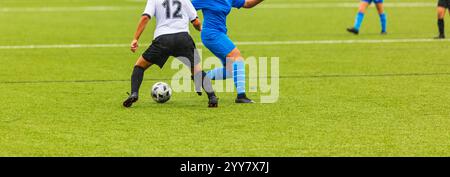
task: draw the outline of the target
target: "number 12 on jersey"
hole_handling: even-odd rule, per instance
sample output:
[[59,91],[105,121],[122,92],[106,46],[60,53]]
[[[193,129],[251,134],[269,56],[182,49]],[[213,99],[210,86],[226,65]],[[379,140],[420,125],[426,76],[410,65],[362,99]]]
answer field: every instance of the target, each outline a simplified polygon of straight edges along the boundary
[[[166,17],[167,19],[176,18],[182,18],[181,12],[182,8],[182,3],[180,1],[176,0],[165,0],[162,5],[163,5],[166,10]],[[171,9],[172,9],[173,6],[175,9],[176,10],[172,13]]]

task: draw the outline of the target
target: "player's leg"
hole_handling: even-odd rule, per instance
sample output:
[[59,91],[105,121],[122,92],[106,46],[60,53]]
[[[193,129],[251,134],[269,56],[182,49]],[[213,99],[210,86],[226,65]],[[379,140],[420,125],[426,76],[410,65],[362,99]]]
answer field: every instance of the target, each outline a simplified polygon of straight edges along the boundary
[[[232,72],[229,71],[225,68],[227,67],[219,67],[208,71],[206,74],[208,78],[210,78],[212,80],[224,80],[228,79],[232,77]],[[222,57],[219,57],[219,58],[222,62],[223,66],[226,66],[226,56]]]
[[207,76],[212,79],[216,80],[229,78],[233,77],[234,81],[238,94],[236,101],[236,103],[252,103],[253,101],[247,98],[245,92],[245,64],[240,52],[226,34],[216,35],[215,39],[206,39],[202,38],[204,45],[222,61],[222,63],[226,67],[217,68],[207,72]]
[[247,98],[246,93],[246,75],[244,58],[242,57],[241,52],[237,49],[239,48],[235,48],[227,55],[226,68],[227,71],[232,73],[232,76],[234,80],[235,86],[237,90],[238,95],[235,101],[237,103],[254,103],[251,99]]
[[380,18],[381,28],[381,34],[386,34],[387,32],[387,17],[385,13],[383,4],[383,0],[377,0],[375,4]]
[[141,56],[137,61],[134,67],[133,72],[131,78],[131,92],[128,98],[123,102],[123,106],[126,107],[131,107],[133,103],[137,101],[138,100],[139,90],[141,83],[142,83],[145,70],[149,68],[152,64],[151,63],[147,61]]
[[216,45],[208,45],[207,47],[215,56],[219,58],[222,63],[223,67],[214,68],[214,69],[208,71],[207,74],[208,77],[213,80],[224,80],[228,79],[232,77],[232,72],[228,71],[225,66],[226,66],[226,62],[227,60],[226,55],[230,52],[220,52],[223,51],[230,51],[228,50],[221,49],[222,47],[223,46],[219,43]]
[[[207,95],[209,100],[208,103],[208,107],[218,107],[218,99],[215,94],[214,90],[212,86],[212,82],[210,78],[206,76],[206,74],[202,69],[201,64],[200,57],[193,41],[191,37],[189,35],[188,39],[187,44],[193,44],[187,47],[190,50],[182,52],[181,55],[187,56],[188,63],[185,64],[190,67],[191,67],[192,80],[194,81],[194,84],[196,92],[200,95],[202,95],[202,87],[203,89]],[[184,50],[180,50],[178,51],[182,51]]]
[[362,0],[360,3],[357,15],[356,16],[355,22],[353,27],[347,29],[348,32],[355,34],[359,34],[359,31],[364,18],[364,14],[365,14],[367,8],[371,2],[373,0]]
[[206,76],[206,74],[202,69],[200,62],[199,64],[197,64],[191,69],[192,77],[193,80],[195,85],[196,91],[200,96],[201,94],[201,88],[203,88],[207,95],[209,100],[208,103],[208,107],[218,107],[218,99],[215,94],[214,90],[212,87],[212,83],[210,78]]
[[[231,73],[227,71],[225,67],[218,67],[220,68],[215,68],[207,72],[207,76],[213,80],[224,80],[232,77],[232,75]],[[226,60],[225,58],[224,60]]]
[[132,106],[132,104],[138,100],[139,90],[140,86],[142,82],[145,70],[152,65],[156,63],[161,69],[169,57],[165,49],[167,38],[166,36],[162,36],[157,38],[153,41],[151,45],[141,56],[137,61],[134,68],[131,80],[131,93],[129,97],[123,102],[123,106],[128,107]]
[[212,83],[210,78],[206,77],[206,73],[202,70],[201,63],[201,59],[197,49],[196,48],[195,43],[192,38],[188,33],[180,33],[169,36],[171,38],[168,46],[170,49],[169,54],[177,58],[188,67],[191,68],[191,77],[194,83],[195,89],[198,94],[202,96],[202,87],[208,96],[209,101],[208,103],[208,107],[218,107],[218,100],[212,87]]
[[[222,34],[210,35],[215,37],[204,37],[207,36],[203,31],[202,33],[202,41],[206,48],[207,48],[217,57],[221,60],[223,66],[226,66],[226,57],[235,47],[235,46],[226,34]],[[225,67],[219,67],[208,71],[207,74],[208,77],[213,80],[222,80],[227,79],[232,77],[232,73],[228,71],[227,71]]]
[[440,39],[444,39],[445,37],[445,32],[444,27],[445,29],[444,19],[446,11],[446,5],[444,4],[444,0],[439,0],[439,1],[437,9],[437,14],[438,22],[439,36],[435,38]]

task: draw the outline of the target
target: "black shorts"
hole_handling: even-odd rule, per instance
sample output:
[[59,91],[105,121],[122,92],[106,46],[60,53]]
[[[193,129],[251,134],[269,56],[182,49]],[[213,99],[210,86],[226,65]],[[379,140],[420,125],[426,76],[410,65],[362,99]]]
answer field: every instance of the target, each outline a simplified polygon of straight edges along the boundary
[[170,56],[176,57],[178,59],[182,62],[189,67],[193,68],[195,65],[200,63],[200,58],[194,42],[191,36],[186,32],[180,32],[182,33],[168,34],[159,36],[155,39],[153,41],[150,47],[143,53],[142,57],[149,62],[157,65],[162,68]]
[[450,0],[439,0],[438,3],[438,5],[439,7],[450,8]]

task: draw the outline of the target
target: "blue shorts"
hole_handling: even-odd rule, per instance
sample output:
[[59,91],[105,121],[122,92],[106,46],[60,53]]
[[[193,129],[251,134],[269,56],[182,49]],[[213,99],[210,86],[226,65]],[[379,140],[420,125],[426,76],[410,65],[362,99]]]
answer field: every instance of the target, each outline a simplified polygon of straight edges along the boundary
[[201,35],[202,41],[205,47],[209,49],[212,53],[220,59],[225,66],[226,62],[226,57],[232,50],[236,48],[234,44],[225,33],[220,33],[216,32],[212,33],[205,32],[203,31]]
[[382,3],[385,1],[383,0],[363,0],[361,1],[366,2],[370,4],[373,2],[376,4]]

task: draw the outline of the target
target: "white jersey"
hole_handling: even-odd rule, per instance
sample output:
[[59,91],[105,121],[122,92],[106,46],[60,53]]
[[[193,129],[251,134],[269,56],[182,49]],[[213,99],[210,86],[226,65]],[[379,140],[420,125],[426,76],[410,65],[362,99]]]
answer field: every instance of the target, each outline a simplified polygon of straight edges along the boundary
[[190,0],[148,0],[145,10],[143,15],[147,15],[152,18],[156,18],[156,28],[154,34],[154,38],[166,34],[172,34],[182,32],[189,32],[189,23],[197,18],[197,13]]

